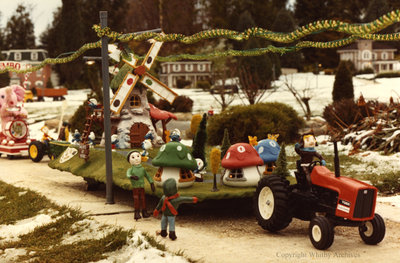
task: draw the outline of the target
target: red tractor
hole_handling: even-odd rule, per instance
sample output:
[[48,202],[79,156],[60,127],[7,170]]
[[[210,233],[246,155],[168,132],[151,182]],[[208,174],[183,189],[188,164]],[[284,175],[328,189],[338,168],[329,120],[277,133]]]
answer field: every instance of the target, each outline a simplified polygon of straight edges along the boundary
[[297,170],[295,174],[297,183],[290,185],[288,180],[278,175],[271,175],[263,178],[259,181],[255,196],[255,212],[258,223],[262,228],[271,232],[276,232],[285,228],[289,225],[293,218],[309,221],[309,237],[315,248],[322,250],[329,248],[334,241],[334,226],[345,226],[358,227],[360,236],[365,243],[374,245],[382,241],[385,235],[385,223],[381,216],[375,213],[375,209],[377,194],[377,189],[373,186],[351,178],[340,176],[337,149],[335,142],[335,173],[320,165],[320,161],[315,161],[310,164],[311,185],[306,179],[306,175],[299,162],[297,162]]

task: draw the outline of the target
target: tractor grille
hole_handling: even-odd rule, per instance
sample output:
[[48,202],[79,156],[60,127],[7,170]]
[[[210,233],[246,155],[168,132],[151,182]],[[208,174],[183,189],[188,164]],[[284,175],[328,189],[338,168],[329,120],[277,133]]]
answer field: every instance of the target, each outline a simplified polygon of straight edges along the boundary
[[372,213],[373,206],[375,194],[375,190],[373,189],[362,189],[358,191],[353,217],[356,218],[361,218],[370,217]]

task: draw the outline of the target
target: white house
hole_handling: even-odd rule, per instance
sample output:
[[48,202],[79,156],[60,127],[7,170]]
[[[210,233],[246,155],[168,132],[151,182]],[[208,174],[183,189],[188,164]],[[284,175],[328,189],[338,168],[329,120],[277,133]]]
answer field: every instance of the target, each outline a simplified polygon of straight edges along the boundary
[[160,81],[164,83],[169,87],[177,88],[177,79],[183,79],[191,82],[190,87],[195,88],[198,81],[205,80],[210,80],[212,76],[211,67],[212,61],[176,61],[174,62],[165,62],[161,63],[161,72],[159,75]]
[[398,50],[392,47],[390,43],[371,41],[373,40],[357,40],[357,41],[349,45],[342,48],[337,51],[340,56],[340,60],[347,60],[352,61],[357,71],[362,70],[368,68],[372,68],[375,73],[380,73],[387,72],[396,71],[400,70],[400,62],[396,60],[394,53]]

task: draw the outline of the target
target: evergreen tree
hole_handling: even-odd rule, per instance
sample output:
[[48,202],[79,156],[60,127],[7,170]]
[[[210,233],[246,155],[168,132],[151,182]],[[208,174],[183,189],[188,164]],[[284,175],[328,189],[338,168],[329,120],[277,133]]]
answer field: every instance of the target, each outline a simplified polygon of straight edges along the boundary
[[364,18],[364,22],[368,23],[369,22],[370,22],[391,11],[390,7],[387,0],[371,0],[371,1],[368,6],[365,17]]
[[192,145],[192,154],[194,158],[200,158],[204,163],[204,167],[206,167],[205,148],[206,143],[207,139],[206,124],[207,126],[207,114],[203,114],[203,117],[200,123]]
[[[81,12],[81,0],[62,0],[62,4],[61,13],[59,24],[60,31],[56,33],[60,41],[59,44],[60,44],[59,48],[62,53],[72,52],[78,50],[85,42],[83,35],[83,26]],[[72,85],[75,81],[79,79],[82,73],[82,69],[83,63],[77,59],[72,62],[58,65],[58,68],[60,73],[60,79],[61,83]]]
[[289,169],[288,171],[287,164],[286,153],[285,149],[285,145],[286,144],[282,143],[276,164],[276,168],[274,169],[273,174],[281,176],[283,178],[290,176]]
[[34,26],[30,18],[30,14],[22,4],[19,4],[15,12],[11,17],[7,23],[4,34],[5,34],[5,49],[20,49],[35,48]]
[[227,128],[224,129],[224,134],[221,147],[221,159],[223,159],[223,158],[231,145],[229,137],[229,133]]
[[[271,28],[272,31],[277,32],[291,32],[296,29],[296,25],[293,17],[290,11],[286,10],[287,9],[283,9],[279,11]],[[300,52],[292,52],[288,54],[283,54],[280,58],[280,63],[281,67],[296,68],[299,70],[302,70],[303,66],[302,60]],[[284,46],[284,44],[275,43],[276,46]]]
[[333,97],[333,102],[337,102],[343,99],[354,99],[354,91],[352,79],[352,75],[347,65],[347,61],[341,61],[338,68],[334,83],[332,95]]

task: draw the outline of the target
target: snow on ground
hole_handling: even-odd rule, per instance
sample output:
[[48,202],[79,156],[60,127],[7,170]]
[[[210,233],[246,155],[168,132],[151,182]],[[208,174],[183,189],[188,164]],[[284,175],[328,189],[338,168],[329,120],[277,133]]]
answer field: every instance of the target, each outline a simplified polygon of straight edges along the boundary
[[14,224],[4,225],[0,225],[0,243],[2,241],[1,240],[12,241],[17,241],[19,240],[19,236],[22,235],[26,234],[32,231],[37,227],[39,227],[50,223],[57,220],[56,218],[52,218],[51,215],[43,214],[38,214],[36,216],[18,221]]
[[121,249],[107,254],[106,253],[107,259],[101,260],[96,263],[133,263],[137,262],[160,263],[185,263],[189,262],[183,257],[174,255],[170,253],[159,250],[151,246],[145,239],[141,231],[135,231],[132,237],[128,240],[128,244]]

